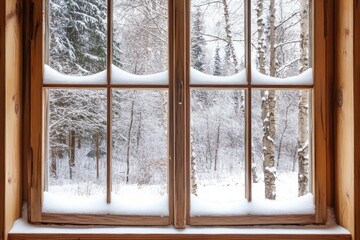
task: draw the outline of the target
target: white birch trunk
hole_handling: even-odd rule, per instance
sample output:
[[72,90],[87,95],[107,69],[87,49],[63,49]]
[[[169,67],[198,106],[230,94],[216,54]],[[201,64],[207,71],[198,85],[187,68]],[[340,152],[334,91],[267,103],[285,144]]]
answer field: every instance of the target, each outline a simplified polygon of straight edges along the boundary
[[[298,162],[299,166],[298,179],[298,196],[303,196],[309,192],[309,120],[309,91],[300,91],[300,96],[298,118]],[[308,32],[309,28],[308,10],[308,0],[301,0],[301,14],[300,45],[300,49],[301,53],[300,60],[301,67],[300,68],[300,73],[304,72],[309,66],[308,52],[309,48],[309,36]]]
[[[263,167],[264,171],[265,193],[265,199],[276,200],[276,174],[277,172],[275,162],[275,143],[274,141],[276,129],[275,113],[276,109],[276,94],[275,90],[268,90],[267,94],[263,94],[262,106],[263,115],[262,113],[263,123]],[[269,12],[270,12],[269,20],[270,30],[269,36],[270,58],[270,76],[276,76],[276,68],[275,39],[276,39],[275,32],[275,0],[270,0]]]

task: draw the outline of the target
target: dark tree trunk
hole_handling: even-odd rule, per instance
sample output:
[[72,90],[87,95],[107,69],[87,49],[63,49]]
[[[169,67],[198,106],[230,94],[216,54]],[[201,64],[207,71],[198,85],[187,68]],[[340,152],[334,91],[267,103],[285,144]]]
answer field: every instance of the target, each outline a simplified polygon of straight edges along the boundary
[[69,163],[69,167],[70,179],[73,179],[74,174],[75,162],[75,130],[70,130],[69,138],[70,154]]
[[130,156],[131,140],[131,136],[133,124],[134,116],[134,106],[135,102],[136,101],[132,100],[131,111],[130,121],[128,135],[127,153],[126,158],[126,184],[130,183],[129,182],[129,178],[130,164]]

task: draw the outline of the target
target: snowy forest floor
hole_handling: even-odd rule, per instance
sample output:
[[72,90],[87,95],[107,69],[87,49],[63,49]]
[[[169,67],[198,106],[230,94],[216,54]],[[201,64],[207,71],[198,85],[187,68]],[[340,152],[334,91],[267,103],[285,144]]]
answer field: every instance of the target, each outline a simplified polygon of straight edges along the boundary
[[[279,172],[276,184],[277,186],[277,200],[273,201],[264,199],[264,183],[260,176],[259,183],[253,183],[252,192],[252,202],[248,203],[245,197],[245,189],[244,184],[230,179],[224,180],[218,183],[206,184],[198,184],[198,189],[197,196],[192,194],[191,199],[191,216],[212,215],[240,215],[259,214],[263,215],[278,214],[313,214],[315,211],[313,195],[309,194],[302,197],[297,196],[297,172]],[[49,191],[44,193],[44,200],[43,211],[53,213],[74,213],[109,214],[153,215],[168,216],[168,196],[165,186],[157,185],[138,185],[134,184],[122,185],[117,185],[112,188],[117,190],[112,193],[112,204],[106,204],[105,195],[103,190],[106,186],[97,186],[93,183],[80,183],[74,184],[54,185],[50,187]]]

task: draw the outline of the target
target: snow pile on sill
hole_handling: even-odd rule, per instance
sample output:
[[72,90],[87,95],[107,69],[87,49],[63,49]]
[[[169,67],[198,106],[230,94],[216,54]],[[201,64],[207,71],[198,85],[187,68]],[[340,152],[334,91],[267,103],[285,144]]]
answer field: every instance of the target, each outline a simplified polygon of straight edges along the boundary
[[[88,76],[74,76],[63,74],[59,72],[47,65],[44,65],[44,84],[92,84],[99,85],[107,83],[107,70]],[[138,75],[127,72],[113,65],[112,66],[112,84],[132,84],[136,85],[140,84],[145,85],[167,85],[169,80],[168,76],[169,72],[167,70],[159,73],[144,75]],[[284,78],[271,77],[263,74],[252,68],[252,85],[313,85],[313,72],[311,68],[301,74],[292,77]],[[203,73],[191,67],[190,72],[191,84],[211,84],[209,85],[218,84],[229,85],[233,84],[240,85],[247,85],[246,73],[245,69],[231,76],[216,76]]]
[[211,201],[199,198],[192,194],[191,201],[191,216],[222,216],[245,215],[276,215],[311,214],[315,214],[314,198],[312,194],[308,194],[298,198],[287,200],[254,200],[251,202],[249,202],[245,199],[241,201]]
[[69,213],[84,214],[102,214],[125,215],[136,215],[159,216],[168,216],[168,196],[166,195],[156,198],[152,198],[140,196],[128,196],[113,194],[112,195],[111,205],[106,203],[106,196],[93,196],[85,198],[78,198],[64,197],[58,194],[48,192],[44,192],[43,207],[43,212],[48,213],[64,213],[71,214]]
[[[86,76],[75,76],[63,74],[59,72],[47,65],[44,65],[44,83],[47,84],[94,84],[96,85],[107,84],[107,70],[105,70],[95,74]],[[119,68],[112,64],[112,84],[145,84],[164,85],[168,84],[168,71],[153,74],[145,75],[138,75],[129,73]]]

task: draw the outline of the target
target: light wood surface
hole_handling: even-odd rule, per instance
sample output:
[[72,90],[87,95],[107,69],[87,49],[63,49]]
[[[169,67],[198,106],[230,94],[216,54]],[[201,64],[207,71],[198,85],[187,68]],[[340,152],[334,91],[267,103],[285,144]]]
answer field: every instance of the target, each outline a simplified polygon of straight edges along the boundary
[[[0,235],[0,239],[4,239],[4,219],[5,215],[4,211],[5,203],[4,204],[5,198],[5,160],[5,102],[5,64],[6,60],[5,51],[5,21],[1,20],[0,23],[0,177]],[[0,19],[5,19],[6,12],[5,9],[5,1],[0,1]]]
[[355,199],[355,205],[354,213],[355,217],[354,228],[356,229],[354,235],[354,240],[360,240],[360,108],[359,103],[360,105],[360,4],[358,0],[357,0],[354,9],[354,71],[354,83],[353,87],[354,93],[354,122],[354,147],[355,145],[354,154],[354,187],[355,191],[354,195]]
[[56,239],[87,240],[93,240],[98,239],[104,240],[121,239],[144,240],[148,239],[151,240],[175,240],[179,239],[200,240],[213,240],[217,239],[226,240],[346,240],[351,239],[349,235],[343,235],[341,234],[337,235],[301,234],[294,234],[290,235],[286,234],[246,234],[242,235],[230,234],[170,234],[167,235],[163,234],[125,234],[123,235],[109,234],[104,235],[98,234],[31,234],[11,234],[9,237],[10,240],[31,240],[35,239],[40,240]]
[[359,149],[359,146],[354,146],[354,77],[353,44],[354,46],[353,5],[354,1],[335,1],[335,7],[336,11],[335,20],[335,66],[335,92],[336,96],[335,107],[335,159],[335,177],[336,181],[335,188],[335,206],[338,223],[346,228],[354,234],[355,229],[354,222],[354,147]]
[[[4,205],[5,189],[5,147],[5,21],[0,21],[0,177],[0,235],[0,239],[3,239],[4,235],[4,219],[5,215],[4,211],[5,203]],[[5,19],[5,1],[0,1],[0,19]]]
[[7,239],[7,233],[12,227],[15,220],[20,216],[21,210],[21,142],[22,98],[21,90],[22,84],[22,23],[21,19],[22,1],[18,0],[3,0],[0,4],[0,16],[1,20],[0,25],[0,177],[1,175],[0,184],[0,239]]

